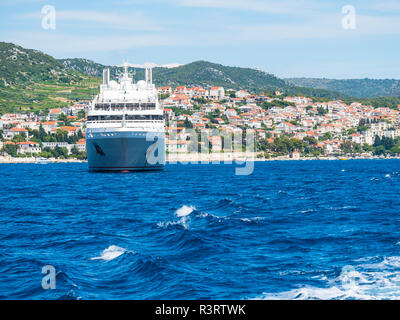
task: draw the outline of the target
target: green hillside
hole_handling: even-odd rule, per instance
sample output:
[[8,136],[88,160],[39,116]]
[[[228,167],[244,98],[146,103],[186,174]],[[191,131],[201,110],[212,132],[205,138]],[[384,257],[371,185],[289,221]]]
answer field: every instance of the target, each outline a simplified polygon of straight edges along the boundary
[[[103,69],[109,67],[86,59],[63,59],[57,60],[46,54],[36,50],[26,49],[10,43],[0,42],[0,114],[15,111],[30,111],[34,112],[67,105],[79,100],[90,100],[97,93]],[[258,70],[247,68],[231,67],[205,61],[197,61],[188,64],[173,68],[156,67],[153,71],[153,80],[157,86],[170,86],[175,87],[180,85],[209,87],[214,86],[222,86],[228,89],[244,89],[254,92],[265,92],[272,95],[274,90],[282,91],[287,95],[304,95],[320,101],[336,99],[342,99],[349,103],[356,101],[372,105],[376,107],[383,106],[394,108],[400,103],[400,97],[373,97],[377,94],[385,96],[400,94],[398,80],[374,80],[366,79],[359,82],[352,80],[324,80],[321,85],[320,79],[282,80],[271,74]],[[135,78],[139,80],[144,78],[144,70],[137,67]],[[122,70],[114,66],[110,66],[111,76]],[[374,98],[355,98],[351,96],[372,97]]]
[[154,71],[154,78],[164,84],[173,86],[190,84],[204,86],[223,86],[227,88],[252,90],[285,88],[285,82],[275,76],[262,71],[248,68],[231,67],[204,61],[197,61],[179,67],[167,69],[165,68],[156,68]]
[[75,81],[79,81],[82,79],[80,75],[64,68],[57,60],[52,57],[37,50],[25,49],[19,46],[9,43],[0,42],[0,87],[5,87],[9,85],[21,84],[25,84],[40,81],[56,81],[65,83],[69,83]]
[[71,59],[59,59],[57,60],[65,69],[79,72],[90,76],[97,77],[102,77],[102,73],[104,68],[110,68],[111,74],[115,74],[118,70],[118,67],[107,66],[100,64],[88,59],[78,58],[73,58]]
[[[246,68],[231,67],[204,61],[197,61],[188,64],[173,68],[166,68],[158,67],[153,69],[153,77],[154,81],[157,86],[179,86],[184,85],[197,86],[223,86],[227,88],[239,89],[258,90],[261,88],[284,88],[286,85],[284,81],[270,74],[257,70]],[[59,61],[65,68],[87,74],[93,76],[101,77],[103,68],[109,68],[112,75],[116,73],[118,67],[112,66],[105,66],[86,59],[60,59]],[[141,80],[144,76],[144,70],[136,67],[136,78]]]
[[[183,85],[190,86],[201,86],[205,87],[216,86],[222,86],[228,89],[244,89],[256,92],[282,90],[289,94],[298,94],[307,95],[320,98],[336,99],[344,96],[340,93],[322,89],[302,88],[286,84],[284,80],[278,78],[271,74],[258,70],[248,68],[232,67],[205,61],[197,61],[188,64],[173,68],[166,68],[158,67],[153,69],[153,80],[156,86],[170,86],[174,87]],[[118,67],[102,65],[86,59],[63,59],[58,61],[63,64],[68,69],[81,72],[93,76],[101,77],[103,68],[109,68],[112,76],[118,71]],[[144,79],[144,70],[136,67],[136,79]]]
[[100,80],[82,73],[65,68],[59,61],[48,55],[36,50],[26,49],[16,45],[9,43],[0,42],[0,114],[15,111],[29,111],[33,112],[66,105],[70,104],[79,99],[90,99],[96,91]]
[[293,85],[303,87],[336,91],[346,95],[357,97],[362,97],[366,98],[384,96],[400,96],[400,80],[388,79],[379,80],[373,79],[360,79],[338,80],[330,79],[308,78],[290,78],[285,80],[289,85]]

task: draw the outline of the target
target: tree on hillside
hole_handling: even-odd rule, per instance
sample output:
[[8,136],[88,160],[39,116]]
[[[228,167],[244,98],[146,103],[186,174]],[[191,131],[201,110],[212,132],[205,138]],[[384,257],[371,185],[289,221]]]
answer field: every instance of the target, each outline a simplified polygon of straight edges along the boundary
[[6,153],[11,156],[13,157],[17,157],[17,146],[12,144],[6,144],[8,145],[4,145],[1,151],[2,151],[3,154]]
[[318,114],[321,116],[322,116],[328,113],[329,112],[327,107],[326,109],[322,107],[318,107],[317,110]]
[[186,117],[184,121],[184,127],[187,128],[193,128],[193,124],[188,120],[188,117]]
[[71,124],[70,120],[69,120],[67,115],[66,114],[62,112],[58,117],[58,119],[59,121],[63,121],[65,126],[70,126]]
[[23,132],[20,133],[15,135],[14,136],[12,139],[13,142],[15,143],[22,142],[26,141],[26,134]]
[[85,115],[85,111],[84,110],[80,110],[77,115],[79,119],[84,119],[86,114]]
[[80,154],[79,153],[79,151],[76,145],[74,145],[71,149],[71,154],[76,155]]
[[322,141],[331,140],[333,137],[331,133],[332,132],[327,132],[319,139]]
[[313,137],[307,137],[309,136],[303,138],[303,142],[308,144],[309,145],[317,145],[318,143],[318,141]]

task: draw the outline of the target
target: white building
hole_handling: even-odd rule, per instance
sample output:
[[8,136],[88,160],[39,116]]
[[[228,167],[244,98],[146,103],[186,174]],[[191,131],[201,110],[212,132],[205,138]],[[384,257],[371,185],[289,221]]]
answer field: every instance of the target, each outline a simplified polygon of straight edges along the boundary
[[223,87],[211,87],[209,91],[209,96],[211,99],[222,100],[225,96],[225,91]]
[[222,149],[222,137],[220,136],[209,136],[208,139],[211,145],[211,151],[214,152],[220,152]]
[[23,142],[17,143],[18,149],[17,148],[17,153],[21,154],[30,153],[41,153],[41,148],[39,143],[30,141],[27,141]]
[[[43,142],[42,144],[43,148],[47,147],[51,149],[55,149],[57,146],[61,148],[67,148],[68,152],[70,153],[73,146],[74,145],[69,144],[66,142]],[[79,147],[78,148],[79,150]]]
[[186,153],[188,150],[188,141],[180,140],[166,140],[166,151],[170,153]]
[[247,91],[243,90],[238,90],[240,91],[236,91],[236,97],[239,98],[245,98],[250,95]]

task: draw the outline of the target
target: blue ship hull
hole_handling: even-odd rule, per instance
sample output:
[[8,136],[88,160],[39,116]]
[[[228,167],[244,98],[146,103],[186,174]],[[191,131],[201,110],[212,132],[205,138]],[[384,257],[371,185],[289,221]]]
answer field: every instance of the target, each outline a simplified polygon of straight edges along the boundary
[[141,171],[162,170],[165,165],[165,140],[164,133],[158,135],[155,141],[146,141],[146,133],[128,132],[112,132],[112,133],[92,135],[92,137],[87,137],[86,142],[86,146],[89,171]]

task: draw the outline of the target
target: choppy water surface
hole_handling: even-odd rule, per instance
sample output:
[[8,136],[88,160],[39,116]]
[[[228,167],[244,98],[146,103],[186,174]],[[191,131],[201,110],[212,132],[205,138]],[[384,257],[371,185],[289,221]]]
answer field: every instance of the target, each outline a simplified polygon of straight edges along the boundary
[[[0,164],[0,299],[389,299],[400,298],[400,160],[354,160],[348,161],[297,161],[256,163],[254,173],[249,176],[236,176],[234,165],[168,165],[164,172],[142,173],[88,173],[86,164]],[[53,265],[57,272],[55,290],[44,290],[41,285],[43,265]]]

